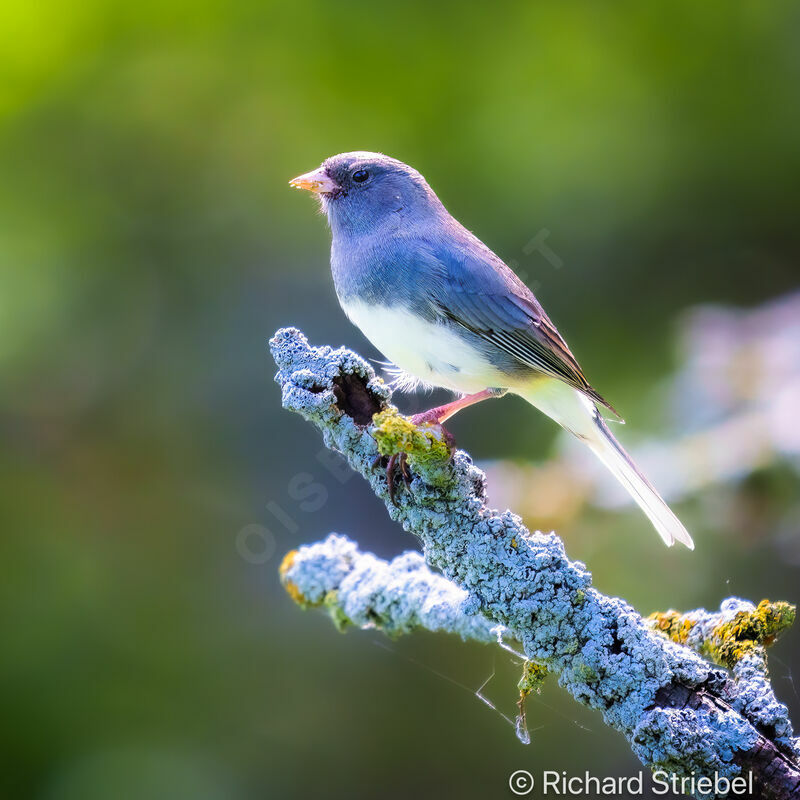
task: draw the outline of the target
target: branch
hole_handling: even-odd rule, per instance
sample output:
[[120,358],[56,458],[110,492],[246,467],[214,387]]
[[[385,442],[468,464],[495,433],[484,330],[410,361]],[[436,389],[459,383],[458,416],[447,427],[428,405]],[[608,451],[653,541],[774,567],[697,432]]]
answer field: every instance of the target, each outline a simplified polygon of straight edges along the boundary
[[464,614],[463,608],[468,593],[427,567],[421,554],[409,551],[387,562],[369,553],[360,552],[356,544],[342,536],[331,534],[324,541],[288,552],[280,568],[281,578],[290,596],[303,608],[325,606],[340,631],[350,625],[381,630],[393,637],[420,629],[457,634],[463,639],[488,643],[496,641],[501,630],[482,614]]
[[787,707],[777,701],[768,678],[766,647],[774,643],[779,635],[794,623],[796,609],[787,603],[762,600],[757,607],[747,601],[736,598],[729,598],[722,603],[720,612],[709,612],[702,608],[682,614],[673,610],[653,614],[646,620],[651,627],[662,632],[674,641],[690,647],[695,651],[730,670],[738,693],[729,702],[733,708],[740,712],[783,751],[800,761],[800,739],[792,739],[792,728]]
[[[297,329],[282,329],[270,342],[285,408],[299,413],[321,430],[326,445],[340,452],[386,504],[389,515],[421,540],[425,561],[466,594],[460,610],[470,618],[480,613],[520,642],[527,659],[545,666],[579,702],[601,711],[605,723],[624,734],[641,763],[680,776],[705,775],[735,776],[752,772],[759,797],[800,798],[800,765],[790,726],[779,737],[764,729],[736,680],[689,649],[653,631],[625,601],[608,597],[594,589],[584,564],[568,560],[562,542],[552,533],[529,532],[516,515],[486,507],[483,474],[462,450],[451,455],[439,428],[416,428],[390,404],[391,391],[364,360],[348,349],[313,348]],[[407,487],[398,487],[398,506],[391,502],[379,456],[396,453],[406,449],[413,478]],[[788,713],[771,696],[767,716],[788,721]],[[294,577],[291,564],[284,571],[290,582]]]

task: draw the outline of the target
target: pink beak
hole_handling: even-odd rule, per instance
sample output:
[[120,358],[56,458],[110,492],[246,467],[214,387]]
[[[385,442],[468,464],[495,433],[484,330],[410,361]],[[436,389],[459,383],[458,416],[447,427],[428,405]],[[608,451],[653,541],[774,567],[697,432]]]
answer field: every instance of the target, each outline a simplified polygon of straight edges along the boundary
[[340,187],[328,175],[322,167],[315,170],[299,176],[293,179],[289,182],[291,186],[298,188],[308,190],[317,193],[331,193]]

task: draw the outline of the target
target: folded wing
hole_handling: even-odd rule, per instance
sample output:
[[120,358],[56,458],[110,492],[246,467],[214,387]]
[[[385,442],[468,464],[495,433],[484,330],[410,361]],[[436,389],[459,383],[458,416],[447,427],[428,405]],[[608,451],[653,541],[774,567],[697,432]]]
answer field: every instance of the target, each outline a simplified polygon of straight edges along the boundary
[[446,242],[428,242],[425,255],[436,262],[431,274],[437,278],[439,290],[432,293],[431,302],[440,314],[497,347],[532,369],[565,382],[619,416],[614,408],[590,385],[572,352],[531,291],[491,250],[465,229],[453,232]]

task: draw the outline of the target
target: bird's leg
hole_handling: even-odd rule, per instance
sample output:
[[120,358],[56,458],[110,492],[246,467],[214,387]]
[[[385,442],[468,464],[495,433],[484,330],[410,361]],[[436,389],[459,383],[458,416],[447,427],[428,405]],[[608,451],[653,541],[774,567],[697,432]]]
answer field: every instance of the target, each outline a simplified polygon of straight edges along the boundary
[[[508,389],[489,388],[476,393],[464,396],[452,402],[415,415],[409,418],[414,425],[428,424],[441,427],[443,437],[453,452],[455,445],[455,441],[451,434],[442,427],[442,423],[464,408],[490,398],[503,396]],[[408,469],[406,453],[396,453],[389,458],[386,468],[386,478],[391,501],[396,505],[395,492],[395,472],[398,467],[401,476],[407,485],[411,483],[411,476]],[[379,455],[373,466],[377,466],[380,460]]]
[[466,395],[454,401],[415,415],[410,418],[415,425],[428,423],[429,424],[440,425],[459,411],[469,406],[490,398],[501,397],[506,393],[508,389],[488,388],[476,393]]

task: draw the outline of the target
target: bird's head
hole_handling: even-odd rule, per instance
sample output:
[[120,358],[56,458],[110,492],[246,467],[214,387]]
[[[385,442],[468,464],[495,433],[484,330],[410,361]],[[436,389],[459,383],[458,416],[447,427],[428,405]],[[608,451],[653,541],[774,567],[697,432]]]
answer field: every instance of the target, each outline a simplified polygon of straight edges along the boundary
[[334,232],[345,232],[353,234],[368,233],[386,224],[405,222],[442,208],[440,201],[419,172],[400,161],[378,153],[355,151],[330,157],[317,169],[293,179],[290,185],[317,193]]

